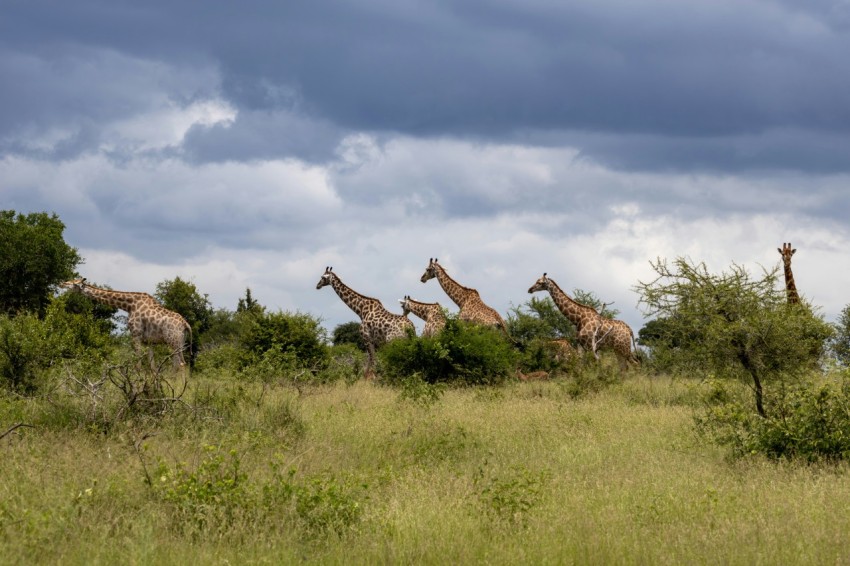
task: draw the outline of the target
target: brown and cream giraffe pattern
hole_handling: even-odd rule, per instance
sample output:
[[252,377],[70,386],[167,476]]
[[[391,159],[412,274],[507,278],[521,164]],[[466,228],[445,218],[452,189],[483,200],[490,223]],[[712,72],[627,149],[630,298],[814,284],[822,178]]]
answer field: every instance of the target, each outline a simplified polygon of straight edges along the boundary
[[438,262],[437,258],[432,258],[420,280],[424,283],[433,278],[437,278],[444,291],[459,308],[458,316],[460,320],[491,326],[496,326],[508,334],[507,327],[501,315],[494,309],[483,302],[477,290],[462,286],[450,277],[442,266]]
[[785,283],[786,289],[787,301],[789,305],[799,304],[800,300],[796,287],[791,267],[791,259],[797,249],[792,248],[791,243],[783,243],[782,247],[778,249],[783,261]]
[[[151,295],[141,292],[126,292],[100,288],[87,283],[85,278],[63,282],[59,286],[81,293],[98,302],[128,312],[127,327],[135,351],[140,354],[142,344],[150,345],[159,343],[167,345],[172,352],[174,368],[185,366],[184,350],[188,347],[191,352],[192,336],[191,326],[181,315],[164,307]],[[153,366],[153,352],[148,349],[149,360]]]
[[630,327],[623,321],[609,319],[600,315],[594,308],[577,302],[567,295],[545,272],[529,289],[529,293],[540,291],[548,291],[559,310],[571,321],[576,328],[578,342],[586,350],[590,351],[596,355],[600,348],[611,348],[618,357],[621,367],[625,368],[630,363],[637,363],[637,358],[632,350],[634,343],[634,336]]
[[405,316],[411,312],[426,322],[422,334],[424,336],[434,336],[440,332],[445,327],[446,321],[446,317],[442,307],[439,303],[428,303],[417,301],[406,295],[404,298],[399,300]]
[[360,332],[367,346],[368,359],[365,374],[367,379],[374,377],[375,352],[376,348],[391,340],[407,336],[409,332],[415,333],[415,328],[412,322],[404,315],[400,315],[389,312],[378,299],[365,296],[355,291],[342,282],[338,275],[332,272],[332,267],[327,267],[316,286],[317,290],[329,284],[345,304],[361,318]]

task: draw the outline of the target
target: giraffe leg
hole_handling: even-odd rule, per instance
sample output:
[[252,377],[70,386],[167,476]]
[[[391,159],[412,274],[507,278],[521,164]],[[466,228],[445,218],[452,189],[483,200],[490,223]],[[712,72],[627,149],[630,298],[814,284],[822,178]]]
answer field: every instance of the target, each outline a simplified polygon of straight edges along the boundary
[[365,379],[370,380],[374,380],[376,376],[374,372],[375,358],[376,354],[374,345],[370,340],[367,344],[367,355],[368,353],[367,366],[364,375]]

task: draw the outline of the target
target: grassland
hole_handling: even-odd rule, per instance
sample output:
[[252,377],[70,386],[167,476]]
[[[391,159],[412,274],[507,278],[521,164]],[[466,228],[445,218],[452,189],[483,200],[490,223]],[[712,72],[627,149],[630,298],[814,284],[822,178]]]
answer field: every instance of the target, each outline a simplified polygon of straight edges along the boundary
[[574,398],[566,381],[512,384],[499,388],[449,389],[436,401],[404,399],[399,390],[365,382],[299,388],[236,382],[232,377],[199,375],[184,398],[192,405],[158,418],[139,416],[107,426],[80,401],[0,397],[0,433],[16,421],[29,423],[0,440],[0,562],[14,564],[338,564],[814,564],[850,562],[850,476],[846,467],[773,462],[757,457],[734,461],[695,434],[692,418],[700,396],[698,383],[634,375],[595,394]]

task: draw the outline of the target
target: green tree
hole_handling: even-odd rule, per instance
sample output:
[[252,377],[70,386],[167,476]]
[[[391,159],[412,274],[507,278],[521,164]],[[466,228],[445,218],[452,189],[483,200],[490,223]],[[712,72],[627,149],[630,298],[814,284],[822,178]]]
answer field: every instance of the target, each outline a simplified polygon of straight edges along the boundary
[[268,352],[283,354],[292,358],[299,367],[320,368],[326,363],[328,352],[326,341],[326,332],[318,319],[308,314],[302,313],[276,312],[253,317],[246,331],[239,342],[243,353],[243,365],[248,365],[257,361]]
[[2,210],[0,214],[0,312],[12,315],[28,310],[43,316],[58,283],[74,277],[76,266],[82,262],[77,250],[66,243],[63,238],[64,225],[56,214],[49,215],[45,213],[17,214],[12,210]]
[[343,323],[336,326],[332,333],[332,343],[335,345],[347,344],[352,344],[365,353],[367,348],[360,331],[361,323],[354,321]]
[[656,324],[656,333],[662,337],[653,344],[653,355],[661,355],[671,367],[683,371],[743,378],[750,382],[755,395],[756,409],[761,417],[767,416],[764,391],[765,384],[790,376],[800,376],[816,362],[831,331],[830,327],[806,305],[788,305],[782,288],[777,285],[777,269],[767,272],[759,279],[753,279],[743,267],[734,264],[728,272],[712,275],[703,263],[695,265],[687,259],[677,258],[671,265],[660,259],[651,265],[658,276],[648,283],[640,282],[635,288],[648,314],[657,316],[662,322]]
[[194,283],[183,280],[179,276],[172,280],[166,280],[157,284],[155,292],[155,296],[165,307],[182,315],[192,327],[194,337],[198,337],[209,328],[213,310],[207,294],[201,294]]

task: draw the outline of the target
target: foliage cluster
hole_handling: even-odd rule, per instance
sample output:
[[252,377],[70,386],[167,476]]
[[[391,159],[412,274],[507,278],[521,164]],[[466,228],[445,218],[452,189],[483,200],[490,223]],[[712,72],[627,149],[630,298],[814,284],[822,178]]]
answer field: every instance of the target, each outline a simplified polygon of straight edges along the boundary
[[50,301],[52,292],[58,283],[73,277],[75,268],[82,260],[76,249],[66,244],[62,235],[65,227],[57,215],[44,213],[17,214],[12,210],[1,210],[0,215],[0,312],[12,316],[21,312],[30,312],[43,315]]
[[208,445],[204,447],[205,455],[193,470],[182,463],[172,467],[161,461],[153,476],[146,478],[157,497],[173,506],[173,529],[196,538],[223,535],[234,529],[249,524],[254,529],[274,529],[288,523],[299,528],[307,537],[314,538],[333,534],[339,536],[356,527],[362,512],[360,500],[363,495],[346,483],[328,474],[299,479],[295,468],[289,468],[284,474],[279,465],[273,464],[271,477],[265,480],[252,481],[242,467],[240,456],[236,450],[231,450],[225,455],[219,446]]
[[719,444],[729,446],[735,455],[763,454],[771,458],[797,459],[808,462],[850,460],[850,376],[845,373],[836,377],[790,382],[772,390],[767,402],[770,418],[763,418],[752,412],[748,403],[730,391],[728,385],[717,381],[712,381],[707,400],[707,410],[696,418],[698,430]]
[[500,383],[513,374],[518,360],[516,351],[499,330],[483,326],[464,323],[455,316],[450,316],[443,331],[436,336],[426,337],[412,336],[390,342],[378,350],[382,376],[390,383],[396,383],[415,374],[428,383],[448,382],[471,385],[490,385]]
[[641,334],[641,343],[651,348],[651,364],[657,369],[674,373],[699,376],[710,374],[722,377],[740,378],[752,382],[757,412],[764,417],[764,385],[803,375],[816,363],[831,332],[830,326],[805,305],[788,305],[784,295],[776,284],[776,269],[755,280],[742,266],[733,265],[730,271],[719,274],[709,273],[704,263],[696,265],[684,258],[677,258],[671,266],[661,259],[652,264],[658,276],[652,282],[639,284],[636,289],[649,314],[657,316],[656,322]]

